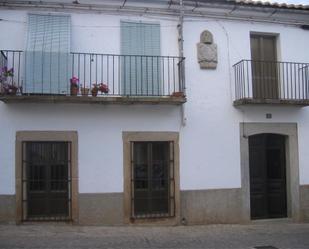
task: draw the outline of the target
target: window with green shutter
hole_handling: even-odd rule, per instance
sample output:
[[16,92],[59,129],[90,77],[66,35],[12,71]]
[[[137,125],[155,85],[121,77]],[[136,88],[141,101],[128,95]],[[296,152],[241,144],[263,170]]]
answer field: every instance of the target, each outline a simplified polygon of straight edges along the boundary
[[71,29],[70,16],[58,15],[29,14],[28,19],[28,33],[25,63],[25,82],[23,91],[26,93],[47,94],[64,94],[68,93],[70,88],[69,83],[69,61],[70,45]]
[[160,25],[155,23],[134,22],[126,21],[121,21],[121,50],[122,56],[121,60],[122,90],[122,95],[144,95],[155,96],[160,95],[161,91],[160,54]]

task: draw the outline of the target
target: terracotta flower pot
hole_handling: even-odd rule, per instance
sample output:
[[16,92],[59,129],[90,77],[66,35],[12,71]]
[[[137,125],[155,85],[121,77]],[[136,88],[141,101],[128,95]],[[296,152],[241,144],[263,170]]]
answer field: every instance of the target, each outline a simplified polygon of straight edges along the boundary
[[8,95],[16,95],[18,89],[16,88],[10,88],[7,92]]
[[96,89],[92,89],[91,92],[92,96],[95,97],[97,96],[98,92],[98,90]]
[[79,88],[77,87],[71,87],[70,91],[71,89],[71,95],[73,96],[77,96],[78,92],[79,92]]
[[182,92],[173,92],[171,96],[174,97],[184,97],[184,93]]
[[88,96],[89,92],[90,89],[88,88],[83,88],[82,86],[81,91],[81,95],[84,96]]

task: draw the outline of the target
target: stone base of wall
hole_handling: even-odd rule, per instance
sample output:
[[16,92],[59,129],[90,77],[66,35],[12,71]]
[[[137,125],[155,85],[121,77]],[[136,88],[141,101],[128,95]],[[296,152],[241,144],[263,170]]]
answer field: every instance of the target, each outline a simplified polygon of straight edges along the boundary
[[15,223],[15,215],[16,211],[15,206],[15,195],[0,195],[0,223]]
[[79,194],[79,224],[86,225],[122,225],[124,220],[123,207],[123,193],[99,193],[97,194]]
[[200,190],[182,191],[181,196],[181,218],[188,224],[213,224],[236,223],[243,223],[247,222],[246,214],[242,205],[241,194],[241,189],[236,188],[234,189],[224,189],[204,190]]
[[300,188],[300,220],[304,222],[309,222],[309,185],[301,185]]
[[[242,200],[242,191],[239,187],[234,189],[195,190],[181,191],[180,219],[179,224],[183,222],[189,225],[200,224],[221,224],[246,223],[249,221]],[[124,225],[123,193],[99,193],[97,194],[79,194],[78,199],[78,205],[79,213],[78,223],[82,225]],[[15,195],[0,195],[0,223],[15,223]],[[309,222],[309,185],[302,185],[300,188],[300,221]]]

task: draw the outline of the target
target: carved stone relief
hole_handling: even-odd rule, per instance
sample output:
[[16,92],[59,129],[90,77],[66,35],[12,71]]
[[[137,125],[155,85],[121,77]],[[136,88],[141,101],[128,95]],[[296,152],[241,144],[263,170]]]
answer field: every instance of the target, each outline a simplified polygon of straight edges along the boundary
[[201,33],[200,37],[200,41],[197,45],[197,50],[198,60],[201,69],[215,69],[217,66],[217,46],[213,41],[213,37],[211,33],[206,30]]

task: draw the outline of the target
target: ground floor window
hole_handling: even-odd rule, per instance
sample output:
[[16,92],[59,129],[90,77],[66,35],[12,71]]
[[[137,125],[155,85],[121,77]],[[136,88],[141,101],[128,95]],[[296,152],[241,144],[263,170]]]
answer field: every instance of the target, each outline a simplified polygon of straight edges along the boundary
[[175,187],[174,170],[174,143],[169,141],[139,141],[137,142],[131,142],[131,149],[132,161],[131,165],[132,169],[131,180],[132,204],[132,217],[138,218],[159,217],[171,217],[175,215],[175,195],[174,191]]
[[28,141],[22,143],[22,195],[23,201],[22,206],[23,220],[69,220],[71,216],[71,147],[71,142],[49,141]]
[[157,132],[151,131],[149,132],[123,132],[124,174],[124,223],[139,224],[155,222],[157,224],[168,224],[170,225],[177,224],[180,218],[180,200],[179,177],[179,132]]

